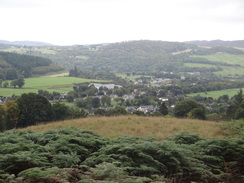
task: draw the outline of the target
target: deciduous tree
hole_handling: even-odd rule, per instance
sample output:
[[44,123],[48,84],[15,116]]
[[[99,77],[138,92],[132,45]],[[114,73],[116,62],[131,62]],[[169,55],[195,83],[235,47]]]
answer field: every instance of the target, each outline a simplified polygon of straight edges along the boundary
[[20,98],[17,99],[17,103],[19,107],[20,110],[19,117],[17,125],[19,127],[23,127],[31,125],[34,125],[38,123],[43,122],[51,121],[53,118],[53,113],[51,105],[49,101],[44,97],[38,94],[33,93],[29,93],[27,94],[22,94]]
[[7,100],[5,103],[5,108],[6,124],[6,128],[9,129],[16,128],[18,120],[20,110],[18,104],[14,101]]
[[201,104],[195,101],[196,100],[189,99],[187,99],[183,101],[177,103],[174,110],[174,115],[177,117],[187,117],[188,113],[195,108],[203,108],[201,109],[205,110],[205,107]]

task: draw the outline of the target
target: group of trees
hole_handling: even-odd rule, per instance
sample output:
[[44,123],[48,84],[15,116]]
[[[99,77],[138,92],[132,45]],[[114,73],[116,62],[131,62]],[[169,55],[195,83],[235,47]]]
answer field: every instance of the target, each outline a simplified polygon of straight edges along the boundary
[[34,74],[45,74],[49,72],[53,72],[57,71],[64,70],[63,68],[55,64],[54,65],[50,59],[49,59],[37,56],[32,56],[24,54],[20,54],[7,52],[0,52],[0,79],[10,80],[17,79],[20,77],[31,77],[33,73]]
[[242,89],[241,88],[237,95],[234,96],[234,99],[230,106],[228,107],[226,112],[228,116],[230,116],[232,118],[237,119],[244,118],[244,98]]
[[4,131],[5,129],[9,129],[29,126],[31,125],[35,125],[42,122],[47,122],[75,118],[84,117],[88,115],[83,109],[73,108],[69,107],[62,103],[56,103],[52,104],[44,97],[38,94],[29,93],[27,94],[23,94],[19,97],[18,97],[13,101],[7,100],[3,106],[0,106],[0,124],[1,128],[0,131]]
[[194,100],[190,99],[187,99],[177,103],[174,109],[174,113],[175,117],[179,117],[183,118],[187,117],[200,119],[205,120],[206,118],[206,111],[205,106],[199,103]]
[[169,183],[176,182],[180,183],[199,182],[206,182],[216,183],[220,182],[237,183],[243,182],[244,158],[244,142],[243,138],[213,139],[205,139],[193,134],[183,133],[174,135],[161,142],[153,138],[126,137],[126,136],[110,139],[102,137],[89,131],[80,130],[72,128],[64,129],[54,130],[38,133],[20,130],[10,131],[0,134],[0,182],[9,182],[13,183],[26,182],[30,183],[41,182],[48,182],[59,183],[63,182],[82,183],[135,183],[145,183],[149,182],[154,183],[165,182]]
[[6,88],[10,86],[13,86],[15,89],[17,85],[19,87],[17,88],[22,88],[24,86],[25,82],[24,78],[17,78],[19,79],[15,79],[9,82],[7,81],[2,82],[4,81],[1,79],[0,80],[0,87]]
[[95,71],[83,70],[77,69],[76,65],[73,70],[72,68],[69,72],[69,76],[72,77],[78,77],[90,79],[94,79],[107,80],[113,80],[117,79],[116,75],[115,74],[111,72],[99,71]]
[[[97,49],[85,49],[80,46],[73,47],[68,49],[63,47],[55,56],[51,55],[47,55],[53,60],[71,70],[70,75],[74,77],[75,73],[74,66],[83,70],[80,74],[81,77],[85,76],[91,78],[95,78],[93,73],[86,71],[91,71],[93,72],[98,71],[141,74],[155,75],[159,72],[172,72],[178,75],[183,72],[200,72],[201,74],[208,73],[213,73],[217,71],[221,71],[223,66],[233,67],[237,65],[223,62],[211,61],[203,58],[191,57],[192,54],[197,55],[207,55],[221,52],[235,55],[236,54],[243,54],[243,51],[235,48],[225,47],[215,47],[210,49],[197,47],[196,45],[174,42],[152,41],[140,40],[142,41],[133,41],[117,43],[101,46]],[[184,63],[196,63],[212,65],[212,67],[187,67]],[[74,64],[74,65],[68,67],[68,62]]]

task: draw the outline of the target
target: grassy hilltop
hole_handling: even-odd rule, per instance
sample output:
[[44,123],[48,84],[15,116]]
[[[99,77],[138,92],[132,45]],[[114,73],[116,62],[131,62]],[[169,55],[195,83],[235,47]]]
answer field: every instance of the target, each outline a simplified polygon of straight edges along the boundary
[[41,132],[49,130],[56,129],[72,127],[85,130],[93,131],[93,132],[106,137],[118,137],[122,135],[144,137],[155,137],[159,139],[163,139],[173,134],[183,132],[187,132],[197,134],[202,137],[225,137],[225,133],[224,135],[222,125],[223,124],[210,121],[204,121],[192,119],[187,119],[155,117],[124,116],[120,116],[116,117],[92,117],[61,121],[45,124],[35,126],[31,126],[24,129],[32,130],[37,132]]

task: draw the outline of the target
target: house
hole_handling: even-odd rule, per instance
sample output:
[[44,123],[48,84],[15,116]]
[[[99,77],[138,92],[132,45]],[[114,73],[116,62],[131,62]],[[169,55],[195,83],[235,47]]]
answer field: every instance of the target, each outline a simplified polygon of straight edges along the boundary
[[136,110],[144,112],[146,114],[147,113],[151,113],[156,112],[156,108],[152,105],[149,105],[145,106],[141,106]]
[[123,97],[122,97],[124,100],[133,99],[135,98],[135,95],[133,94],[129,94],[131,95],[123,95]]
[[137,111],[135,107],[132,107],[130,106],[125,108],[128,113],[132,114],[136,111]]
[[182,79],[180,80],[185,80],[187,78],[184,76],[179,77]]
[[159,98],[160,101],[164,102],[168,101],[168,98]]
[[109,84],[94,83],[93,83],[91,83],[87,86],[90,87],[92,85],[93,85],[99,90],[100,87],[104,87],[110,89],[114,89],[116,87],[121,88],[119,87],[123,87],[121,85]]
[[61,93],[59,97],[59,99],[66,99],[68,95],[68,93]]

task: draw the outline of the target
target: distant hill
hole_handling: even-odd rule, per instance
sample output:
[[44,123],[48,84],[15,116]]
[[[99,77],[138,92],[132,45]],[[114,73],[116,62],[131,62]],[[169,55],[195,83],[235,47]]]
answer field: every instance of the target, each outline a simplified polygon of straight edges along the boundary
[[0,79],[8,79],[10,80],[18,78],[20,76],[29,77],[33,75],[31,74],[44,74],[57,71],[64,70],[63,68],[55,64],[54,65],[50,59],[49,59],[36,56],[33,56],[21,54],[6,52],[0,52]]
[[202,40],[204,41],[195,40],[197,41],[189,41],[185,43],[194,44],[200,46],[215,47],[223,47],[221,46],[226,47],[244,47],[244,40],[227,41],[217,40],[208,41]]
[[4,44],[15,45],[32,46],[53,46],[52,44],[43,42],[31,41],[12,41],[0,40],[0,44]]
[[[150,75],[158,77],[172,77],[175,75],[187,72],[211,73],[215,72],[226,71],[226,75],[235,73],[238,66],[240,75],[242,75],[244,68],[242,64],[244,56],[244,49],[240,47],[242,42],[230,43],[239,49],[227,46],[216,46],[209,48],[201,47],[197,46],[197,42],[175,42],[157,41],[141,40],[139,41],[129,41],[109,44],[89,45],[59,46],[54,46],[50,48],[49,46],[44,46],[40,48],[36,47],[28,47],[4,45],[0,45],[1,51],[9,51],[17,53],[22,53],[34,56],[44,57],[61,66],[68,70],[74,69],[75,65],[80,70],[92,72],[97,71],[113,72],[120,73],[129,74]],[[206,44],[204,45],[209,47],[211,46]]]
[[122,73],[130,72],[141,73],[145,73],[161,71],[176,71],[184,62],[179,62],[177,54],[175,57],[172,53],[184,51],[184,50],[197,48],[197,46],[184,43],[175,42],[155,41],[142,40],[140,41],[133,41],[117,43],[110,44],[106,46],[103,46],[98,49],[94,51],[86,52],[85,51],[83,55],[88,57],[87,61],[76,62],[76,65],[81,68],[86,70],[107,71],[112,71]]

